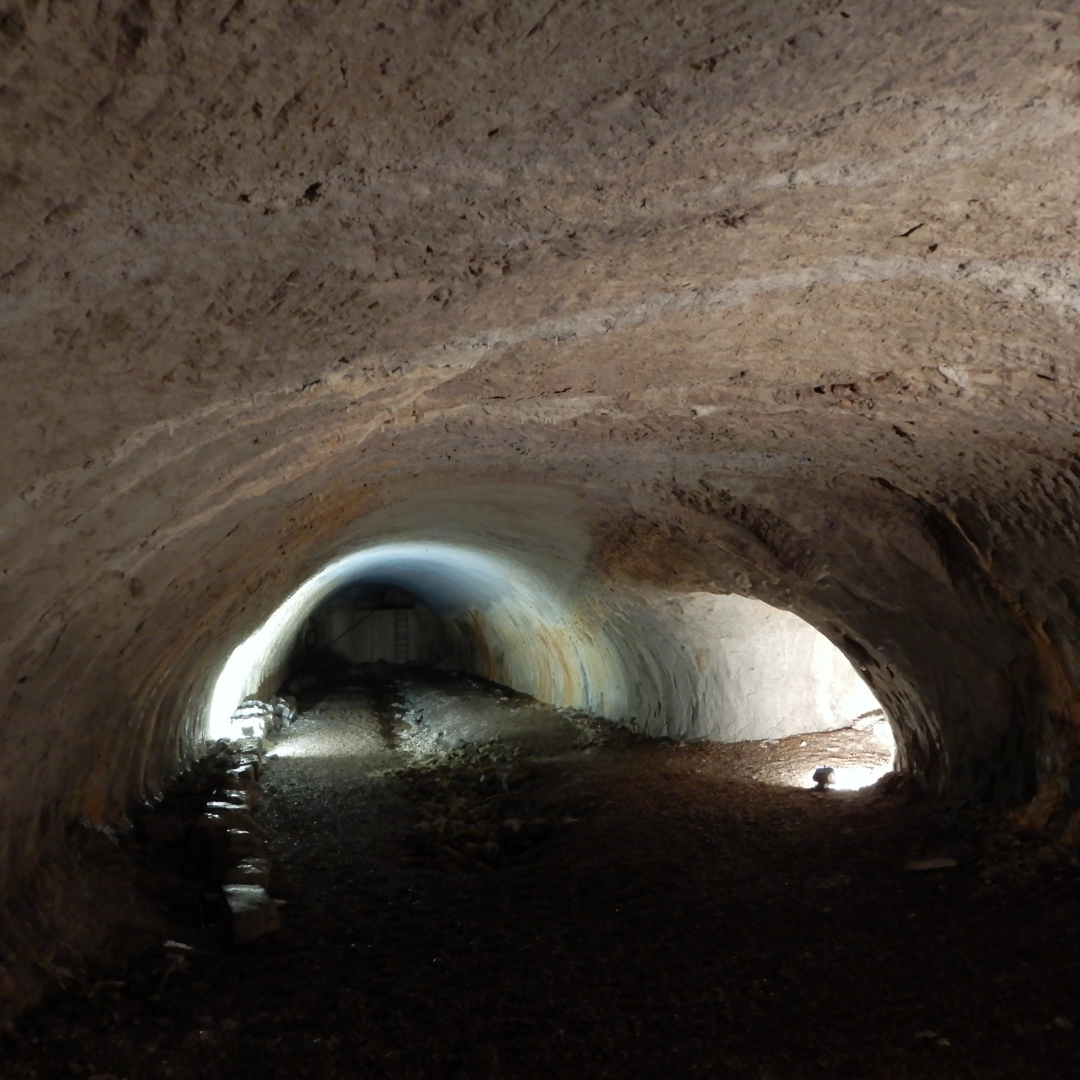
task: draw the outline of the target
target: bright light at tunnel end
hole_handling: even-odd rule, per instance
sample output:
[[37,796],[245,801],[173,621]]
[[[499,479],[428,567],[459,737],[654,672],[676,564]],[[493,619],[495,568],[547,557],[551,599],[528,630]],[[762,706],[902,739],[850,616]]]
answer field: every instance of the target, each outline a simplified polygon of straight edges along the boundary
[[[889,763],[874,767],[860,766],[834,766],[832,779],[828,788],[838,791],[857,791],[871,786],[883,777],[893,771],[893,763]],[[818,786],[814,779],[815,769],[806,773],[797,786],[815,790]]]
[[[828,769],[832,773],[826,789],[846,792],[864,790],[895,770],[897,750],[893,731],[881,708],[872,713],[858,718],[849,729],[836,732],[828,737],[837,743],[835,747],[829,747],[818,766],[802,775],[796,785],[802,788],[822,790],[818,781],[818,769]],[[845,741],[858,733],[870,736],[870,750],[864,742],[859,753],[860,757],[869,750],[871,758],[878,760],[870,765],[850,760],[854,755],[851,748],[845,748]]]

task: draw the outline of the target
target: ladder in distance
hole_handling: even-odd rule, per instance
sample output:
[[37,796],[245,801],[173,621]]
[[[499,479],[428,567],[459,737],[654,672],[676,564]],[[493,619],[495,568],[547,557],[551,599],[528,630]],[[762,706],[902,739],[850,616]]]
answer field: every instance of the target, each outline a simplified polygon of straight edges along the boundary
[[410,609],[394,609],[394,662],[401,664],[408,662],[411,658],[410,622],[409,617]]

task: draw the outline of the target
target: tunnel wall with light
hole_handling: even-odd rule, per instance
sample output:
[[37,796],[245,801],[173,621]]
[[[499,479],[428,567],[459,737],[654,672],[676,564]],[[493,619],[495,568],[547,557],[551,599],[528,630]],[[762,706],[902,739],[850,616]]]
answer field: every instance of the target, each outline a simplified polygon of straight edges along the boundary
[[374,538],[356,551],[332,562],[290,594],[262,625],[231,653],[216,681],[206,720],[210,737],[233,734],[230,716],[242,698],[276,692],[301,625],[322,601],[348,583],[392,585],[411,593],[449,627],[454,648],[445,665],[489,678],[557,706],[578,709],[652,734],[677,738],[734,741],[837,728],[878,707],[872,693],[839,650],[799,617],[746,597],[702,594],[679,596],[628,582],[617,585],[597,580],[591,565],[589,535],[570,507],[548,496],[536,507],[537,493],[506,487],[456,495],[457,540],[453,544],[436,538],[446,530],[448,507],[431,497],[401,506],[381,526],[396,534],[395,539]]

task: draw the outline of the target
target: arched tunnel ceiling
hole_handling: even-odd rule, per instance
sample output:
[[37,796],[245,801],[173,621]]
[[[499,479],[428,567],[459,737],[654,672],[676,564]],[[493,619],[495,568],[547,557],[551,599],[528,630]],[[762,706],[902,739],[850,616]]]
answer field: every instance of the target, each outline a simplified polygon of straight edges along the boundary
[[2,536],[5,704],[1,765],[10,850],[31,850],[39,823],[107,815],[191,750],[189,717],[227,653],[296,586],[348,551],[366,515],[402,499],[484,482],[555,486],[581,500],[597,580],[754,595],[803,614],[862,667],[899,728],[908,767],[935,789],[1026,798],[1042,776],[1037,822],[1066,805],[1077,733],[1075,514],[1080,267],[1075,255],[1080,24],[1070,5],[901,3],[511,4],[102,3],[96,6],[6,1],[0,12],[0,356],[5,377]]

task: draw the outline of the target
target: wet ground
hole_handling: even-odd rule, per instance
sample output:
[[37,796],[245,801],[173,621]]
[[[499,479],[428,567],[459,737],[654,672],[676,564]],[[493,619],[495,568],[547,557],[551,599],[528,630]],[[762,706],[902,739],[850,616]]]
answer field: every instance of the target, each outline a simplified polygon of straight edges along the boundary
[[317,1078],[749,1077],[996,1078],[1080,1076],[1080,897],[1076,865],[1063,853],[992,828],[973,815],[945,813],[897,793],[822,793],[796,787],[819,762],[871,768],[885,753],[872,728],[768,743],[694,747],[652,742],[477,681],[442,679],[336,692],[312,703],[270,751],[258,813],[274,859],[273,894],[282,900],[282,931],[241,947],[215,950],[213,926],[201,929],[200,954],[173,975],[143,959],[56,996],[6,1043],[2,1077],[221,1080]]

